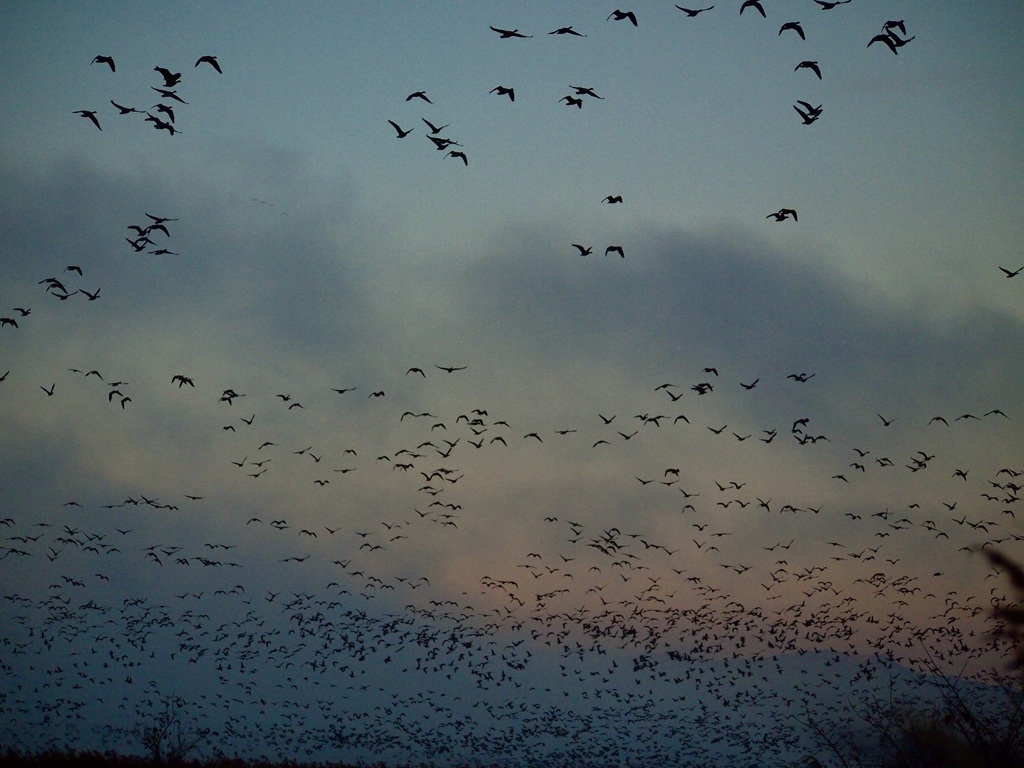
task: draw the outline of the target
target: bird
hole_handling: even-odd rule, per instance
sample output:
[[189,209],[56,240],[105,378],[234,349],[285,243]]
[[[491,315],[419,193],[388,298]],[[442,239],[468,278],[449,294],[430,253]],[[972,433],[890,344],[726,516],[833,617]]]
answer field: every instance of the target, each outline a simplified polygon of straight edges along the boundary
[[580,256],[592,255],[593,251],[592,247],[586,247],[582,245],[576,243],[572,243],[572,246],[578,249]]
[[917,36],[911,36],[910,38],[904,39],[899,38],[895,33],[888,29],[887,34],[895,48],[900,48],[912,41]]
[[794,221],[798,221],[797,213],[794,209],[780,208],[779,211],[768,214],[765,218],[772,218],[778,222],[784,221],[788,218],[792,218]]
[[434,145],[438,151],[444,151],[450,146],[454,145],[457,146],[461,146],[456,141],[446,138],[433,135],[427,135],[427,137]]
[[446,155],[446,157],[452,157],[456,159],[460,159],[463,161],[464,165],[468,166],[468,158],[464,152],[460,151],[450,150]]
[[676,5],[674,6],[685,14],[690,18],[695,18],[700,14],[704,12],[708,11],[714,8],[714,6],[698,9],[691,9]]
[[125,115],[133,113],[137,113],[144,114],[144,111],[129,107],[126,107],[117,103],[110,99],[110,103],[117,109],[121,115]]
[[518,38],[531,38],[533,35],[526,35],[522,33],[517,29],[509,30],[490,26],[489,28],[500,35],[501,39]]
[[8,317],[2,317],[0,320],[0,327],[8,325],[12,326],[15,328],[19,328],[19,324],[14,318]]
[[[820,107],[816,108],[816,111],[804,111],[798,105],[793,105],[794,110],[799,114],[803,121],[803,125],[810,125],[819,119],[820,115]],[[797,102],[800,104],[805,104],[806,102]]]
[[96,127],[100,130],[102,129],[98,120],[96,116],[96,112],[89,110],[78,110],[73,113],[89,119],[90,119]]
[[402,129],[397,123],[389,119],[388,122],[396,131],[398,139],[404,138],[410,134],[414,129],[411,128],[407,130]]
[[627,20],[631,22],[634,27],[638,26],[637,18],[632,11],[623,11],[616,9],[608,16],[606,20],[615,19],[613,20],[620,21]]
[[836,6],[849,3],[852,0],[814,0],[814,2],[820,6],[824,10],[830,10],[835,8]]
[[203,55],[198,58],[194,66],[198,67],[200,63],[206,63],[210,65],[220,74],[222,74],[222,70],[216,56],[210,55]]
[[814,117],[820,116],[822,109],[822,105],[813,106],[808,102],[797,100],[797,104],[801,105],[806,113]]
[[151,86],[151,89],[157,91],[162,98],[167,98],[172,99],[184,104],[189,104],[179,97],[175,91],[158,88]]
[[805,69],[809,69],[817,76],[819,80],[823,78],[817,61],[806,60],[799,63],[794,69],[794,71],[804,68]]
[[620,195],[608,195],[601,201],[609,204],[618,204],[623,202],[623,197]]
[[565,102],[567,106],[575,106],[581,110],[583,104],[582,99],[576,98],[570,95],[567,95],[558,101]]
[[[448,127],[448,124],[443,125],[438,127],[433,124],[429,121],[424,118],[420,119],[427,125],[430,130],[430,133],[435,135],[439,133],[447,127]],[[440,150],[444,147],[439,147]],[[447,142],[449,140],[443,140]]]
[[624,258],[624,251],[622,246],[616,245],[609,245],[605,251],[605,257],[610,253],[616,253],[621,257],[619,258]]
[[550,35],[570,35],[582,37],[588,36],[577,31],[575,31],[572,26],[562,27],[553,31],[548,33]]
[[576,96],[590,96],[590,97],[603,100],[605,98],[598,95],[592,87],[577,86],[569,84],[569,87],[574,89]]
[[55,388],[55,384],[54,382],[48,390],[46,387],[40,386],[40,387],[48,396],[53,397]]
[[1000,266],[999,268],[1004,274],[1007,279],[1012,278],[1017,276],[1024,272],[1024,266],[1016,270],[1012,271],[1006,268]]
[[161,74],[164,79],[164,85],[166,88],[170,88],[180,83],[181,79],[181,73],[173,73],[169,70],[163,67],[155,66],[154,70]]
[[115,60],[110,56],[98,55],[94,57],[91,63],[96,63],[107,64],[112,72],[116,72]]
[[792,21],[782,24],[777,35],[781,35],[784,31],[789,30],[795,31],[799,35],[801,39],[806,40],[804,31],[799,21]]
[[491,93],[495,93],[500,96],[507,95],[511,101],[515,100],[514,88],[502,86],[498,85],[489,92]]
[[756,9],[765,19],[766,17],[765,11],[764,9],[758,0],[744,0],[740,8],[739,13],[742,14],[747,7]]
[[417,98],[431,104],[433,103],[426,94],[425,91],[417,91],[408,95],[404,100],[408,102],[414,98]]
[[898,54],[897,46],[895,44],[891,36],[885,33],[881,34],[878,34],[873,37],[866,46],[869,47],[876,42],[880,42],[884,44],[891,50],[893,54]]
[[175,118],[173,108],[167,105],[161,104],[157,104],[152,107],[162,114],[166,115],[170,119],[171,123],[175,122]]

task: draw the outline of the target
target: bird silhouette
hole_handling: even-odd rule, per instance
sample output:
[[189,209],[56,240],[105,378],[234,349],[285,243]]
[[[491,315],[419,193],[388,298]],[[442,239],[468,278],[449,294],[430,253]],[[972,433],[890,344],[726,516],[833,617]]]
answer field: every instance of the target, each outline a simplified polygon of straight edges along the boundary
[[[199,57],[195,63],[194,67],[198,67],[202,63],[206,63],[213,67],[218,73],[222,74],[222,69],[216,56],[210,55],[204,55]],[[170,87],[173,83],[166,84]]]
[[752,8],[760,13],[766,19],[766,14],[764,9],[758,0],[744,0],[739,10],[741,16],[746,8]]
[[111,71],[111,72],[115,72],[116,68],[114,59],[110,56],[98,55],[94,57],[91,63],[99,63],[108,65]]
[[429,121],[424,118],[420,118],[427,126],[430,130],[430,133],[435,135],[439,133],[443,130],[449,126],[447,124],[440,126],[436,126]]
[[614,20],[619,21],[628,20],[634,27],[638,26],[637,18],[632,11],[623,11],[616,9],[608,16],[606,20]]
[[404,138],[410,134],[414,129],[410,128],[411,129],[406,130],[400,127],[397,123],[392,120],[388,120],[388,123],[396,130],[397,138],[401,139]]
[[96,115],[96,111],[86,110],[78,110],[73,113],[79,115],[90,120],[99,130],[102,130],[101,126]]
[[765,218],[771,218],[778,222],[784,221],[791,217],[794,221],[798,220],[797,212],[793,209],[785,208],[781,208],[776,212],[768,214]]
[[789,30],[795,31],[801,39],[806,40],[804,31],[799,21],[792,21],[782,24],[777,35],[781,35],[784,31]]
[[814,73],[820,81],[822,76],[818,62],[816,61],[805,60],[797,64],[793,71],[801,69],[808,69]]
[[674,6],[685,14],[690,18],[695,18],[700,14],[713,9],[714,7],[713,5],[709,7],[705,8],[697,9],[691,9],[676,5]]
[[171,88],[180,83],[181,79],[181,73],[172,73],[169,69],[155,65],[154,70],[161,74],[164,80],[164,87]]
[[501,39],[520,38],[531,38],[533,35],[526,35],[522,33],[517,29],[512,29],[512,30],[497,28],[491,25],[490,29],[500,35]]

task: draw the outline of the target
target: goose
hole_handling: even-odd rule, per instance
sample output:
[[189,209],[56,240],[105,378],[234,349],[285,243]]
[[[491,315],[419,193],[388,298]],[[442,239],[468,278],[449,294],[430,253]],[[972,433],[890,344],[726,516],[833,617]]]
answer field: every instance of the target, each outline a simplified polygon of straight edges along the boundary
[[200,63],[206,63],[210,65],[220,74],[223,73],[216,56],[210,55],[205,55],[198,58],[194,66],[198,67]]
[[397,123],[389,119],[388,122],[396,131],[398,139],[404,138],[410,134],[414,129],[410,129],[406,130],[401,128]]
[[96,112],[89,110],[78,110],[73,113],[91,120],[96,127],[100,130],[102,129],[98,120],[96,116]]

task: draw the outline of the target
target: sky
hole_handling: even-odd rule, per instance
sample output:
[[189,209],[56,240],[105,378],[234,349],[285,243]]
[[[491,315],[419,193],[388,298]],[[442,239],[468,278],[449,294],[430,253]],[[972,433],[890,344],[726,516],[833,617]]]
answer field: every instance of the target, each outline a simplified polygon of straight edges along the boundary
[[[636,25],[593,3],[2,3],[0,31],[0,319],[0,624],[5,648],[1,741],[25,748],[99,745],[138,750],[128,730],[176,695],[211,732],[204,753],[406,761],[431,753],[505,764],[659,760],[675,766],[755,752],[774,765],[815,747],[796,717],[834,699],[835,675],[867,699],[880,679],[967,668],[979,682],[1005,670],[1005,650],[986,635],[991,601],[1012,598],[982,549],[1024,559],[1016,516],[1023,464],[1024,182],[1021,5],[854,0],[825,11],[812,0],[763,0],[765,16],[732,0],[691,18],[667,1],[630,5]],[[870,40],[897,19],[898,51]],[[821,111],[805,126],[799,102]],[[181,75],[170,88],[156,66]]]

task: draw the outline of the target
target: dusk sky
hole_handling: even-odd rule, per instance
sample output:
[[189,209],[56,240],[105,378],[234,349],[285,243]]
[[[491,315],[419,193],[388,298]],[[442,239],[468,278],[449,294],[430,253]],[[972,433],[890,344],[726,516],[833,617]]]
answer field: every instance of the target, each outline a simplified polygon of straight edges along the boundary
[[[460,758],[503,763],[650,760],[679,765],[758,750],[768,766],[800,754],[800,726],[786,718],[830,694],[801,690],[801,674],[821,686],[820,664],[796,660],[800,651],[841,656],[854,686],[879,658],[916,673],[929,655],[944,669],[1005,672],[1004,649],[991,647],[988,607],[1010,589],[983,557],[984,546],[1024,560],[1019,494],[1024,468],[1024,56],[1022,4],[857,0],[825,10],[814,0],[762,0],[763,9],[720,0],[693,18],[668,1],[626,6],[637,25],[594,3],[2,3],[0,10],[0,540],[0,640],[4,644],[0,742],[22,747],[137,744],[103,726],[129,726],[165,696],[181,696],[215,734],[205,753],[403,761],[425,759],[426,731]],[[774,670],[734,700],[721,687],[737,663]],[[721,743],[675,734],[693,723],[732,734]]]

